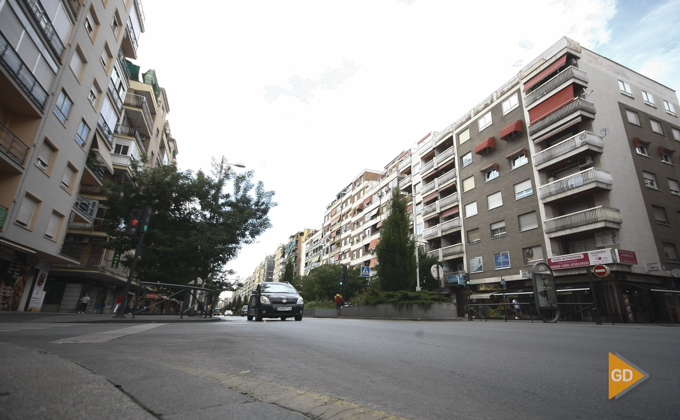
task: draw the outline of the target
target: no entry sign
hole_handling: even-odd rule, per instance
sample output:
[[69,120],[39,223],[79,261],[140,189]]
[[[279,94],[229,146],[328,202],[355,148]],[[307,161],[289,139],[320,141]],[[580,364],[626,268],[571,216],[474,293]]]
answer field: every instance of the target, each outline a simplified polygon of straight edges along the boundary
[[598,265],[593,268],[593,272],[596,276],[601,277],[605,277],[609,275],[610,273],[609,267],[604,265]]

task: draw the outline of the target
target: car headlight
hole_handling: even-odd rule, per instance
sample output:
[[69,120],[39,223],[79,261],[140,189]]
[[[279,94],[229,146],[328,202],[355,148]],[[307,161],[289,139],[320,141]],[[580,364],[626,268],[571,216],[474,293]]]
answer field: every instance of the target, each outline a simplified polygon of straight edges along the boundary
[[304,303],[303,298],[301,297],[299,297],[297,301],[298,306],[299,305],[303,305]]
[[265,296],[261,296],[260,299],[260,303],[263,304],[270,304],[270,300]]

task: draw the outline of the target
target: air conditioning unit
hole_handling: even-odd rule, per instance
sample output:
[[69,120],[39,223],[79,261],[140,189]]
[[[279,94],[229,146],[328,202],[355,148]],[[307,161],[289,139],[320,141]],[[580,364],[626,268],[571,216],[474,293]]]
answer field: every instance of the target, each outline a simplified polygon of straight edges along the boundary
[[593,157],[589,155],[583,157],[578,160],[578,164],[580,169],[584,169],[592,167],[594,163],[592,158]]

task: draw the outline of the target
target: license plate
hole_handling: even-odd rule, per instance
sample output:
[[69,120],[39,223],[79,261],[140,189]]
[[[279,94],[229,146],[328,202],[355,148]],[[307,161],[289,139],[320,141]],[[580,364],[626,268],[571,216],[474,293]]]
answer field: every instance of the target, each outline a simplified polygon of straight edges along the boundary
[[292,311],[292,307],[278,307],[278,311]]

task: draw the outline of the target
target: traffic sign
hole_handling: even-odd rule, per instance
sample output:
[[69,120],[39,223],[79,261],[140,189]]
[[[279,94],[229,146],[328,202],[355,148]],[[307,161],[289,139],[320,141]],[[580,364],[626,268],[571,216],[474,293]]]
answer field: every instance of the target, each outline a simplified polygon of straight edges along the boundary
[[610,274],[610,270],[608,266],[604,265],[598,265],[593,268],[593,272],[596,276],[601,277],[605,277],[609,275]]
[[362,266],[361,269],[361,277],[370,277],[370,267],[366,266]]
[[431,273],[433,277],[437,280],[439,280],[443,277],[444,271],[443,273],[443,269],[440,264],[436,264],[431,267]]
[[617,399],[649,377],[649,374],[622,357],[619,353],[609,353],[609,399],[613,398]]

